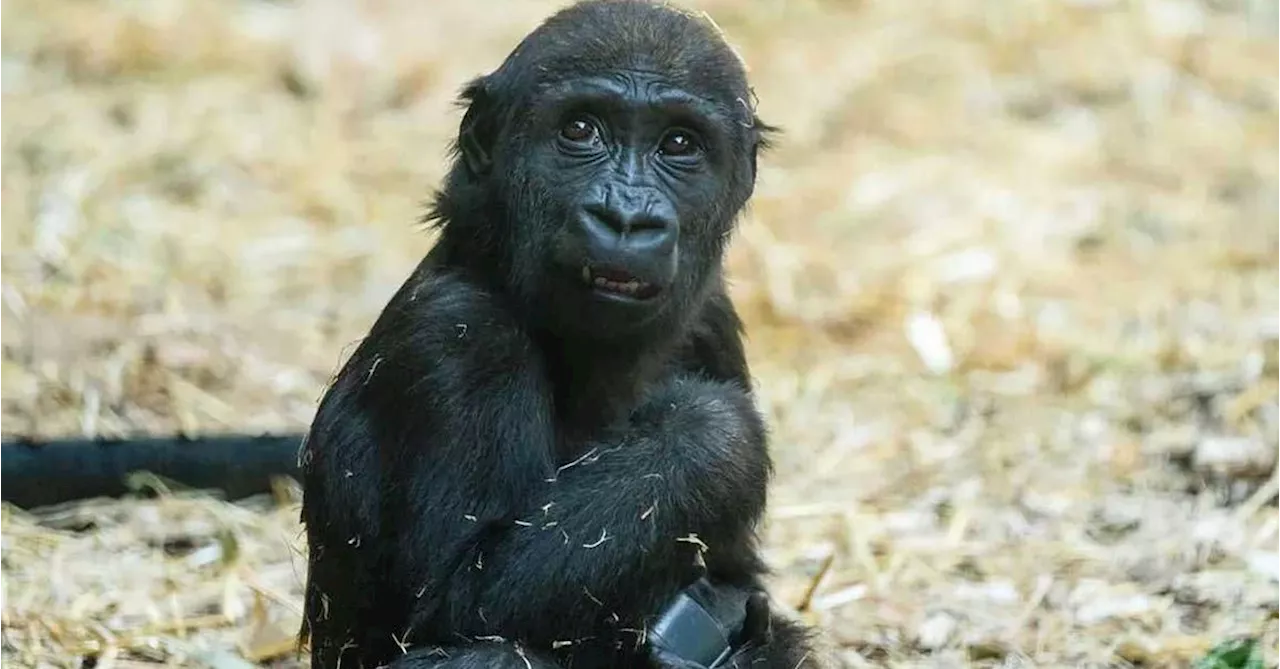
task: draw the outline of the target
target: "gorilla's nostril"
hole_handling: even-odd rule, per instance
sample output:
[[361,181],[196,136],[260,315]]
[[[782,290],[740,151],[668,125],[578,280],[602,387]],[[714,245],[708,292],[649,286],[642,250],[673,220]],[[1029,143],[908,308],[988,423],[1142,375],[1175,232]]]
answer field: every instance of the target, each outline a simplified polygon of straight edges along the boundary
[[643,210],[634,210],[616,209],[601,205],[589,205],[584,208],[589,217],[602,224],[617,235],[624,235],[635,232],[645,232],[662,231],[671,227],[666,219]]
[[628,224],[629,229],[633,231],[662,231],[669,227],[667,222],[659,217],[645,214],[641,214]]
[[623,222],[615,216],[607,208],[599,206],[588,206],[586,210],[589,220],[593,223],[598,224],[617,234],[622,234],[626,231]]

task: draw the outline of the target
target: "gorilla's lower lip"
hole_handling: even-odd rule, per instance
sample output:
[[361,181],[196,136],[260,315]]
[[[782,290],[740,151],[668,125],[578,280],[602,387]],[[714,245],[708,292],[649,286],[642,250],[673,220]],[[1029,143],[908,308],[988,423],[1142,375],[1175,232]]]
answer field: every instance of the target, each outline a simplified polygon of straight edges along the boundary
[[601,293],[624,298],[641,301],[651,299],[659,294],[661,290],[658,286],[640,279],[624,270],[610,267],[592,267],[588,265],[582,265],[580,277],[583,283]]

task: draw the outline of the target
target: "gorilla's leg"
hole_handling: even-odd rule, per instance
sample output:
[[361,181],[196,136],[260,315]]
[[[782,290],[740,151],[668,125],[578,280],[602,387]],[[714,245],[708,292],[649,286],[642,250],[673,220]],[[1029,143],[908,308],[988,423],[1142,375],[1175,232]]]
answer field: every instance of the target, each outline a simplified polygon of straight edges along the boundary
[[559,665],[531,651],[510,643],[494,642],[462,646],[436,647],[413,649],[392,662],[387,669],[561,669]]

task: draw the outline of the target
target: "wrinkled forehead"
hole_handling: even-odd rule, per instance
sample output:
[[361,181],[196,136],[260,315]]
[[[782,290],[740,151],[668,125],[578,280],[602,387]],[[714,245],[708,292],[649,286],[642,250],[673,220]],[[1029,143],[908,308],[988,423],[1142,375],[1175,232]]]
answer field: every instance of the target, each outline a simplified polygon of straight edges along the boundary
[[717,95],[671,77],[666,73],[650,69],[633,68],[604,70],[589,75],[550,78],[538,83],[534,99],[550,107],[568,104],[588,105],[592,108],[624,113],[647,109],[661,112],[668,116],[683,118],[698,118],[708,122],[726,126],[733,124],[749,127],[752,119],[748,101],[727,91]]

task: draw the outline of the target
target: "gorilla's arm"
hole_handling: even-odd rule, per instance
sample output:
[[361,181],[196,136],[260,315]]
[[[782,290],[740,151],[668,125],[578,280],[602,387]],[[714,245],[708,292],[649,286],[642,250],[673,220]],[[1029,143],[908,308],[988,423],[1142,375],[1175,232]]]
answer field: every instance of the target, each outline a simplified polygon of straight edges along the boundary
[[[304,628],[312,634],[313,667],[335,667],[338,652],[364,658],[386,657],[395,652],[392,638],[406,642],[406,621],[432,615],[446,593],[440,590],[483,534],[484,526],[469,519],[506,517],[553,471],[549,408],[535,370],[532,349],[508,316],[495,307],[493,297],[454,277],[435,276],[425,262],[388,305],[321,400],[302,458],[305,495],[302,511],[312,549]],[[437,626],[409,640],[414,643],[458,643],[445,626]]]
[[458,629],[519,632],[527,639],[541,641],[571,640],[574,634],[588,636],[606,618],[623,627],[641,627],[640,616],[656,612],[691,575],[695,553],[704,545],[711,551],[742,543],[742,532],[753,525],[764,505],[763,492],[769,471],[762,452],[763,427],[745,394],[731,385],[677,378],[658,390],[635,414],[629,424],[585,446],[582,457],[566,466],[525,504],[516,517],[491,520],[493,530],[450,584],[450,600],[473,605],[456,608]]

